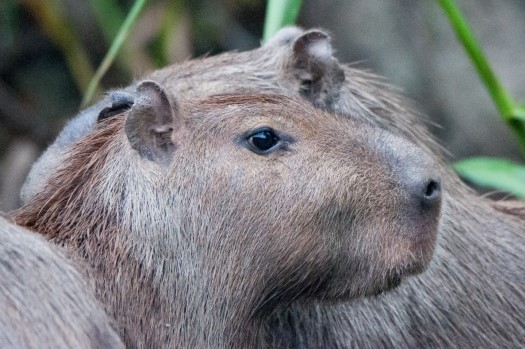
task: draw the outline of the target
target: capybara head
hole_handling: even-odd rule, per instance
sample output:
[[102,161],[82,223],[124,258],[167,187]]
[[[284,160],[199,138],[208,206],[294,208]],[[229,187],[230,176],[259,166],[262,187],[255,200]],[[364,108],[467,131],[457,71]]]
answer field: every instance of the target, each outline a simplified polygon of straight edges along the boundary
[[[227,96],[211,98],[182,110],[157,83],[146,81],[138,86],[138,100],[126,119],[125,130],[130,144],[144,160],[165,166],[167,193],[172,203],[163,209],[165,214],[181,218],[172,222],[173,226],[186,227],[183,231],[193,235],[198,231],[207,237],[204,250],[211,254],[225,252],[217,246],[232,246],[226,260],[232,262],[231,270],[238,276],[246,274],[237,268],[248,265],[250,279],[257,275],[267,280],[285,276],[282,280],[262,286],[274,297],[279,293],[309,292],[321,294],[325,297],[351,297],[376,291],[406,272],[420,271],[428,261],[433,250],[440,207],[440,184],[431,161],[409,143],[387,133],[341,117],[319,112],[297,101],[275,96]],[[195,216],[203,224],[195,231]],[[236,257],[233,251],[243,251]]]
[[[364,120],[388,129],[409,139],[424,149],[438,149],[425,127],[421,126],[420,120],[414,120],[416,114],[408,108],[406,101],[393,92],[391,88],[374,75],[351,67],[340,65],[334,57],[329,35],[319,30],[304,31],[298,28],[292,27],[281,30],[262,47],[251,51],[227,53],[215,56],[192,60],[153,72],[148,78],[162,84],[171,94],[187,98],[202,98],[218,95],[250,95],[264,93],[278,94],[294,97],[302,97],[321,109],[340,113],[355,119]],[[125,89],[112,92],[97,104],[79,114],[68,124],[54,143],[33,166],[21,191],[22,200],[25,202],[41,190],[43,184],[65,158],[63,151],[68,145],[78,140],[94,127],[96,121],[105,119],[123,112],[133,105],[133,91],[137,88],[135,84]]]
[[[272,95],[218,96],[196,101],[178,102],[162,87],[153,81],[143,81],[137,86],[133,105],[129,111],[101,122],[93,132],[72,147],[66,167],[45,186],[46,190],[18,212],[17,221],[75,249],[94,264],[103,264],[112,270],[115,280],[101,283],[119,282],[130,260],[134,261],[137,280],[154,285],[163,311],[179,321],[205,314],[224,324],[235,319],[237,326],[266,315],[296,299],[346,300],[377,293],[397,285],[403,276],[422,271],[430,260],[435,243],[441,203],[440,183],[431,160],[407,141],[364,123],[320,111],[298,100]],[[124,297],[138,297],[135,290],[121,291],[115,303],[122,304]],[[103,286],[101,293],[108,294],[114,286]],[[147,308],[146,315],[155,318],[154,309]]]
[[[150,80],[138,85],[136,103],[128,114],[125,124],[127,139],[147,170],[142,174],[146,179],[151,166],[165,189],[154,195],[164,197],[165,203],[151,208],[166,217],[167,247],[173,244],[173,227],[179,227],[178,233],[197,243],[197,249],[215,264],[219,262],[242,286],[244,280],[257,285],[262,308],[270,302],[304,293],[332,298],[349,298],[382,290],[406,273],[421,271],[430,259],[435,241],[441,200],[440,184],[431,161],[408,142],[384,132],[344,118],[320,112],[288,98],[268,95],[215,97],[193,104],[179,106],[162,87]],[[152,187],[146,194],[153,197],[155,191]]]

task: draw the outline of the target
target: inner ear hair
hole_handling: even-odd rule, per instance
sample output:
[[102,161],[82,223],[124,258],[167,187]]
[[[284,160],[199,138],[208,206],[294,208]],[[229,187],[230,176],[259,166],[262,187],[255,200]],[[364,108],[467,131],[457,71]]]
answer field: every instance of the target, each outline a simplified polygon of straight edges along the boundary
[[345,75],[337,60],[333,55],[330,36],[325,32],[318,30],[310,30],[296,38],[292,45],[292,52],[291,67],[292,71],[299,83],[299,93],[318,107],[330,110],[332,101],[338,94],[343,82],[345,79]]
[[319,30],[312,30],[306,32],[295,40],[293,44],[293,52],[296,60],[300,61],[313,62],[313,61],[324,64],[330,64],[333,60],[333,50],[331,44],[331,37],[326,33]]

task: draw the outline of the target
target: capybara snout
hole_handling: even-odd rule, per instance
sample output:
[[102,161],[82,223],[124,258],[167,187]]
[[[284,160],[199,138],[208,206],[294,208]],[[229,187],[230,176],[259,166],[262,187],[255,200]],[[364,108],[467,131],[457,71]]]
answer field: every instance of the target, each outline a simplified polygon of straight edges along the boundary
[[387,134],[380,147],[388,171],[392,173],[394,180],[400,188],[400,194],[404,199],[402,214],[407,220],[407,224],[415,227],[412,232],[414,239],[428,239],[435,235],[436,226],[440,216],[442,200],[442,186],[439,168],[434,159],[427,154],[420,148],[400,137]]
[[[298,178],[312,178],[321,192],[322,205],[333,205],[323,213],[336,223],[334,229],[345,236],[341,241],[342,253],[348,257],[333,270],[337,284],[346,280],[361,280],[360,284],[352,283],[352,292],[367,295],[383,291],[398,285],[404,276],[421,272],[426,269],[434,250],[441,213],[442,189],[439,170],[434,160],[423,151],[405,139],[368,124],[329,114],[316,115],[316,120],[308,118],[309,113],[304,113],[308,116],[296,116],[298,135],[294,136],[298,141],[290,148],[309,153],[307,157],[310,164],[303,164],[308,170]],[[330,294],[331,290],[325,297],[339,297],[341,293]]]

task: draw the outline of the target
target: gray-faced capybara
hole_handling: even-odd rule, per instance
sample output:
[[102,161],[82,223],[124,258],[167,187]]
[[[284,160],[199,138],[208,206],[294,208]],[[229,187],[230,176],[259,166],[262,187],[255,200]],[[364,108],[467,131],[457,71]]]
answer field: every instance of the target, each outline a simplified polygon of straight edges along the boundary
[[96,299],[94,293],[74,266],[57,247],[52,245],[40,236],[15,225],[0,216],[0,348],[124,348],[101,304]]
[[276,95],[221,96],[195,101],[178,102],[157,83],[145,80],[137,86],[132,107],[122,115],[108,118],[70,148],[66,164],[28,204],[14,214],[17,223],[40,232],[56,243],[65,245],[72,254],[84,259],[87,272],[96,283],[98,296],[115,319],[121,336],[129,347],[224,348],[262,348],[270,345],[269,323],[291,303],[318,300],[323,303],[350,300],[360,296],[374,295],[398,285],[404,276],[422,271],[431,259],[439,222],[441,195],[439,179],[434,175],[434,162],[410,143],[379,128],[347,118],[320,111],[303,102]]
[[[446,190],[445,202],[440,237],[430,270],[416,278],[412,278],[403,286],[382,298],[331,307],[321,305],[300,307],[292,304],[289,317],[275,320],[275,342],[292,348],[295,344],[316,347],[321,339],[325,347],[360,347],[367,348],[390,347],[522,347],[525,336],[525,324],[522,315],[525,311],[525,239],[522,203],[495,203],[472,193],[445,164],[441,163],[440,170]],[[419,146],[433,152],[436,161],[441,161],[440,148],[433,140],[421,119],[394,90],[373,75],[350,66],[342,66],[333,58],[329,36],[317,30],[305,32],[297,28],[288,28],[281,31],[262,48],[247,52],[229,53],[172,66],[154,73],[153,78],[166,84],[173,93],[185,93],[195,96],[228,93],[254,93],[261,91],[302,96],[317,106],[354,118],[367,120],[410,139]],[[38,183],[45,180],[65,158],[63,150],[71,139],[77,139],[93,127],[101,110],[112,105],[109,97],[106,102],[94,106],[90,113],[81,114],[66,127],[58,140],[35,165],[25,187],[28,198],[38,190]],[[114,109],[121,109],[127,99],[116,95]],[[304,321],[305,316],[310,316],[312,321]]]

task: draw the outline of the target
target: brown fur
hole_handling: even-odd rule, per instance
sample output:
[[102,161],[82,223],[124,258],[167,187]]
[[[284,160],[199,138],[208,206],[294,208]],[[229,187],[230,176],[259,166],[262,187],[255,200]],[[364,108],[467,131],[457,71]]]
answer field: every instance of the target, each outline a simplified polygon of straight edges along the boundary
[[113,329],[112,324],[91,290],[78,271],[56,246],[51,245],[39,236],[12,224],[0,217],[0,312],[0,348],[123,348],[123,344]]
[[[419,199],[412,197],[411,181],[426,180],[432,173],[432,162],[409,143],[363,123],[317,111],[304,103],[277,96],[225,96],[171,106],[173,113],[173,154],[169,164],[153,161],[132,148],[126,137],[140,140],[141,132],[130,132],[122,123],[132,123],[136,114],[143,120],[162,110],[171,97],[154,99],[151,95],[139,95],[125,122],[122,116],[110,118],[72,147],[66,165],[46,184],[46,189],[13,216],[18,223],[40,232],[53,242],[64,245],[74,254],[83,258],[89,274],[96,282],[98,295],[118,324],[120,334],[130,347],[259,348],[268,346],[273,333],[267,332],[270,319],[283,312],[289,303],[299,301],[340,301],[381,292],[397,284],[401,277],[423,270],[431,257],[438,223],[439,204],[431,209],[419,209]],[[269,126],[281,134],[286,144],[271,154],[259,156],[245,147],[246,133],[262,125]],[[156,94],[163,90],[149,88],[138,92]]]
[[[435,159],[439,161],[446,193],[444,218],[435,258],[429,272],[408,281],[406,285],[391,295],[378,299],[329,308],[318,306],[292,308],[290,318],[275,321],[282,331],[275,330],[275,343],[284,343],[289,339],[293,344],[282,344],[292,348],[296,342],[306,347],[317,347],[320,340],[324,347],[362,347],[366,348],[391,347],[522,347],[525,330],[522,315],[525,311],[525,241],[522,203],[497,203],[477,195],[467,188],[442,160],[441,149],[433,140],[422,118],[407,106],[407,101],[381,79],[374,75],[351,66],[340,66],[331,56],[330,49],[323,61],[314,58],[309,66],[318,69],[298,68],[291,49],[293,41],[304,32],[298,29],[289,31],[264,47],[252,51],[228,53],[175,65],[151,74],[153,78],[165,84],[175,95],[200,96],[230,93],[250,93],[263,91],[303,97],[320,107],[360,120],[367,120],[411,140],[419,146],[432,152]],[[42,171],[35,170],[35,179],[44,180],[63,161],[62,144],[46,154],[48,159],[54,159],[50,166],[43,161]],[[329,97],[323,100],[319,95],[304,90],[304,80],[309,80]],[[335,64],[344,71],[344,82],[331,83]],[[86,131],[65,129],[63,133],[81,134]],[[28,192],[38,192],[34,185]],[[330,68],[319,70],[322,65]]]
[[[246,95],[264,93],[278,94],[294,97],[301,96],[320,108],[351,116],[356,119],[367,121],[386,129],[390,129],[416,143],[425,150],[440,154],[441,148],[433,139],[421,118],[408,105],[407,101],[396,93],[394,89],[374,74],[348,66],[341,67],[333,56],[328,36],[314,36],[310,45],[316,48],[311,52],[303,44],[301,53],[294,52],[291,48],[291,43],[297,38],[282,36],[277,43],[273,41],[258,49],[244,52],[230,52],[215,56],[194,59],[153,72],[147,78],[156,81],[167,88],[170,93],[183,99],[201,98],[217,95]],[[113,98],[113,94],[109,93],[103,100],[79,114],[66,126],[57,139],[33,166],[22,190],[22,199],[24,203],[41,190],[41,185],[64,161],[68,146],[81,138],[94,127],[100,114],[105,115],[105,111]],[[136,82],[123,90],[129,92],[135,89]],[[296,30],[286,35],[298,35]],[[326,45],[317,48],[318,41]],[[116,91],[117,97],[122,92]]]
[[[344,71],[345,79],[343,84],[333,84],[329,78],[322,82],[323,88],[331,96],[324,104],[301,92],[301,78],[293,66],[293,57],[289,46],[269,46],[249,52],[224,54],[201,61],[197,60],[156,72],[153,76],[169,85],[171,90],[178,91],[185,89],[198,93],[196,80],[219,91],[223,72],[230,75],[231,80],[224,89],[230,92],[242,90],[267,90],[292,95],[301,94],[318,106],[350,117],[368,121],[409,139],[420,147],[433,153],[435,160],[440,162],[445,196],[444,220],[434,260],[429,271],[408,281],[403,287],[379,299],[328,308],[318,305],[292,307],[288,316],[276,320],[274,331],[274,347],[374,348],[383,347],[449,347],[466,348],[522,347],[525,342],[525,324],[523,316],[525,312],[525,222],[521,213],[525,205],[521,202],[511,204],[497,203],[473,193],[442,160],[441,147],[434,141],[423,120],[395,90],[376,76],[351,66],[340,66]],[[191,83],[184,84],[185,75]],[[310,320],[305,320],[305,314],[310,315]]]

